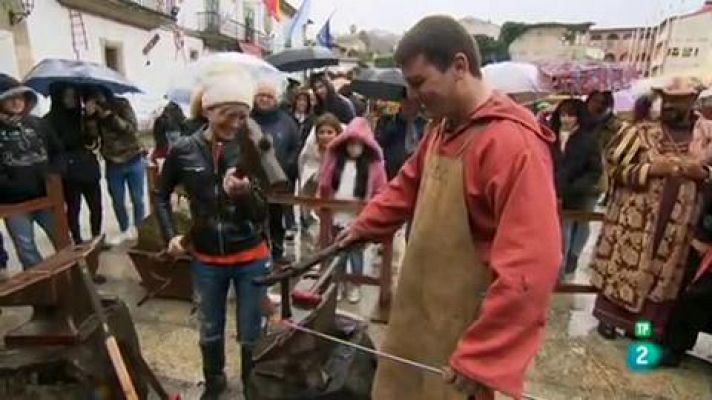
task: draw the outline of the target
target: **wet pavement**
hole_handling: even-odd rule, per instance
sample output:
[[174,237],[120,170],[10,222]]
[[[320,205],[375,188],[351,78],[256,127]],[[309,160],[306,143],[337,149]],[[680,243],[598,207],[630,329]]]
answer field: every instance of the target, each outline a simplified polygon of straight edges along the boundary
[[[657,399],[662,400],[712,399],[712,365],[702,359],[712,359],[712,337],[702,334],[693,353],[701,359],[688,357],[680,368],[658,370],[648,374],[635,374],[628,370],[626,363],[628,339],[605,341],[595,333],[596,320],[590,315],[595,295],[556,295],[550,315],[545,342],[528,373],[526,391],[537,399],[554,400],[596,399],[617,400]],[[199,399],[201,375],[200,356],[197,344],[197,321],[188,302],[156,299],[148,302],[143,307],[136,307],[136,303],[145,293],[139,282],[139,278],[125,252],[127,244],[102,253],[100,272],[108,278],[107,283],[99,287],[101,292],[118,296],[129,305],[138,332],[143,355],[171,393],[180,393],[183,399]],[[240,399],[239,374],[239,355],[236,342],[234,297],[229,304],[227,373],[231,383],[231,390],[224,399]],[[340,307],[347,312],[369,318],[375,306],[378,293],[375,288],[364,288],[362,301],[357,306],[343,302]],[[0,335],[28,318],[29,310],[25,308],[5,308],[0,316]],[[105,219],[109,236],[117,231],[108,199],[105,199]],[[383,339],[384,325],[371,324],[371,333],[376,345]],[[298,256],[302,251],[309,251],[308,239],[291,246],[287,249]],[[586,254],[583,258],[575,280],[586,283]],[[39,241],[46,255],[49,248],[47,239],[41,234]],[[403,241],[401,237],[396,243],[396,260],[402,252]],[[595,228],[586,250],[590,252],[597,230]],[[11,263],[15,263],[14,250],[8,245],[12,258]],[[372,259],[374,253],[369,251],[367,259]]]

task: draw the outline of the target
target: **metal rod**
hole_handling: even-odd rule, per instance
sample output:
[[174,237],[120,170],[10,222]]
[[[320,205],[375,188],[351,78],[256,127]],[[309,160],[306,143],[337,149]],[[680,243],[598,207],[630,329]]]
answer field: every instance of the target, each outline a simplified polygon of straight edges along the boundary
[[282,321],[283,324],[291,328],[320,338],[329,341],[344,345],[368,353],[400,363],[424,370],[425,371],[439,375],[442,375],[443,371],[440,369],[390,354],[369,348],[316,331],[293,323],[289,321]]
[[[322,339],[340,344],[383,358],[426,371],[427,372],[442,376],[443,370],[438,368],[387,353],[366,347],[313,330],[293,323],[287,320],[283,320],[281,323],[292,329],[318,337]],[[527,394],[523,394],[522,398],[526,400],[542,400],[534,396]]]

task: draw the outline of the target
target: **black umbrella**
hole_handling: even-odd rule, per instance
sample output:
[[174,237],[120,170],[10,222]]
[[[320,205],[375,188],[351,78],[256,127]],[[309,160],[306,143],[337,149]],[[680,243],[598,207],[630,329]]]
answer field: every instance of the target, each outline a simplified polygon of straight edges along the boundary
[[319,46],[309,47],[290,49],[285,50],[279,53],[268,56],[265,60],[281,71],[286,72],[294,72],[323,67],[338,65],[339,61],[337,56],[333,52],[327,48]]
[[24,84],[29,87],[44,95],[49,95],[49,87],[52,83],[61,82],[82,85],[98,85],[104,87],[115,94],[122,94],[132,92],[142,92],[137,86],[129,81],[117,72],[103,65],[89,62],[60,59],[44,59],[31,70],[24,79]]
[[352,90],[368,98],[385,100],[390,101],[402,101],[407,95],[407,85],[400,70],[396,68],[381,68],[366,70],[360,73],[351,83]]

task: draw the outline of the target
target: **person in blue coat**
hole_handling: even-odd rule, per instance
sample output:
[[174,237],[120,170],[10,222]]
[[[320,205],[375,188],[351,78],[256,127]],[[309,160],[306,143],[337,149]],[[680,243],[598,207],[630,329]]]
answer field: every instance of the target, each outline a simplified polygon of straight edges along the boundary
[[376,138],[384,152],[384,156],[387,174],[389,180],[395,177],[402,166],[414,151],[423,135],[427,120],[420,114],[420,107],[416,100],[405,99],[401,102],[400,111],[394,115],[384,115],[378,120],[375,132]]
[[[271,137],[277,158],[289,181],[289,186],[293,192],[298,175],[297,166],[300,147],[300,139],[299,128],[294,120],[289,114],[279,107],[276,87],[270,83],[262,83],[258,87],[256,92],[252,116],[265,134]],[[287,261],[284,257],[284,241],[286,234],[286,228],[293,229],[295,225],[293,207],[289,206],[285,207],[278,205],[270,205],[269,212],[272,257],[276,263],[283,263]]]

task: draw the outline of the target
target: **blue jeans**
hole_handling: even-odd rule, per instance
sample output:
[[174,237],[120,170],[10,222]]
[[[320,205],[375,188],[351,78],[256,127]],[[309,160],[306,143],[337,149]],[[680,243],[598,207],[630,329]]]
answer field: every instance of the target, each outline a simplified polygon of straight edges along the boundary
[[50,239],[56,250],[56,238],[54,218],[50,210],[40,210],[29,214],[17,215],[5,218],[6,227],[16,249],[17,255],[20,262],[24,269],[29,268],[41,262],[43,258],[39,252],[35,241],[34,226],[35,221],[41,227]]
[[[564,254],[564,265],[560,274],[567,273],[572,273],[576,271],[579,258],[588,239],[590,234],[589,222],[570,221],[565,220],[563,224]],[[594,211],[597,199],[593,197],[584,201],[581,207],[575,209],[583,211]]]
[[139,157],[134,160],[124,163],[119,164],[107,162],[106,167],[106,177],[109,191],[112,201],[113,207],[121,232],[125,232],[129,227],[129,221],[125,203],[125,189],[128,184],[130,198],[133,205],[134,217],[134,226],[140,226],[145,214],[144,196],[145,174],[145,161],[143,157]]
[[[364,247],[358,247],[343,253],[340,257],[337,267],[338,273],[342,275],[346,274],[348,264],[350,264],[352,274],[360,276],[363,275],[364,267]],[[344,229],[336,226],[334,226],[334,238]]]
[[194,292],[200,326],[199,342],[203,357],[203,370],[206,378],[222,374],[225,362],[224,348],[225,344],[224,335],[226,319],[226,303],[229,287],[233,283],[237,296],[237,320],[238,338],[243,350],[243,359],[247,348],[251,352],[255,342],[261,333],[263,312],[262,303],[266,295],[266,287],[253,284],[254,278],[267,274],[269,259],[264,259],[236,267],[212,266],[195,261],[192,265]]

